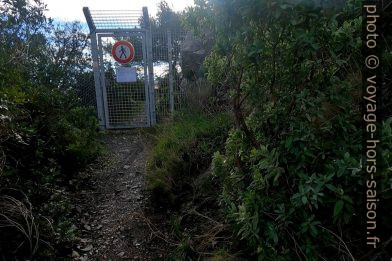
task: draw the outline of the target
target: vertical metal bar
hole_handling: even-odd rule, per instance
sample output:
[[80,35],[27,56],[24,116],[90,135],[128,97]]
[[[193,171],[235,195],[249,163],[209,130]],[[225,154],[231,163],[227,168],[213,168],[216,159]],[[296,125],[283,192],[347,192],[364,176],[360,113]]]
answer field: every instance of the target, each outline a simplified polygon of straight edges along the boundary
[[147,123],[146,121],[147,126],[150,126],[151,124],[150,110],[149,93],[148,74],[147,65],[147,57],[146,48],[147,44],[146,32],[142,33],[142,35],[143,40],[142,41],[143,61],[144,70],[144,74],[145,94],[145,99],[146,97],[145,106],[146,117]]
[[168,54],[169,72],[169,86],[170,110],[171,116],[173,116],[174,110],[174,99],[173,80],[173,62],[172,60],[173,56],[172,51],[173,53],[172,46],[172,38],[171,31],[167,31],[167,40]]
[[[100,71],[99,67],[100,65],[98,57],[97,40],[96,33],[90,34],[92,49],[93,66],[94,78],[96,95],[97,109],[97,111],[100,129],[105,129],[106,115],[104,111],[104,100],[102,90],[102,86],[100,80]],[[101,62],[103,62],[102,59]]]
[[152,42],[152,35],[151,28],[148,11],[147,7],[143,7],[143,11],[144,25],[147,31],[146,30],[147,42],[147,61],[149,77],[149,89],[150,121],[152,126],[157,124],[156,123],[156,112],[155,103],[154,82],[153,61]]
[[97,44],[96,29],[93,22],[90,11],[88,7],[84,7],[83,10],[86,20],[90,30],[90,36],[92,53],[94,78],[96,97],[97,109],[97,113],[99,124],[100,129],[105,129],[105,117],[103,101],[102,88],[100,83],[99,64],[98,51]]
[[102,40],[100,36],[98,36],[98,44],[100,60],[101,61],[100,66],[100,77],[102,89],[103,96],[103,100],[105,116],[105,123],[106,129],[109,129],[110,128],[109,119],[109,114],[107,100],[106,80],[104,64],[103,51],[102,44]]

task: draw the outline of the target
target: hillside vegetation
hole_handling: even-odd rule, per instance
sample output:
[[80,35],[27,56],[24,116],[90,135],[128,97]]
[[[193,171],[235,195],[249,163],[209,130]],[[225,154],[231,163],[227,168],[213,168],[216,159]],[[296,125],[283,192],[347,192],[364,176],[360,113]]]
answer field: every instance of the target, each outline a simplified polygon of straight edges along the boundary
[[72,211],[67,187],[74,173],[95,158],[101,150],[101,146],[96,139],[98,135],[98,125],[94,109],[82,106],[80,100],[76,94],[76,88],[85,75],[84,71],[90,59],[84,54],[88,43],[86,35],[82,34],[78,24],[55,25],[43,15],[44,5],[39,1],[10,0],[12,1],[0,1],[0,210],[0,250],[2,259],[9,260],[16,258],[23,260],[41,259],[46,260],[54,256],[61,257],[68,251],[76,234],[76,227],[72,225]]
[[[198,0],[183,16],[184,24],[205,42],[214,41],[214,48],[205,61],[203,70],[212,88],[226,91],[233,122],[223,149],[218,145],[212,161],[212,173],[209,178],[214,182],[215,196],[223,213],[219,222],[230,225],[232,235],[230,244],[219,244],[223,234],[215,234],[215,239],[208,248],[202,248],[195,238],[203,237],[183,221],[189,217],[189,211],[178,212],[176,227],[182,229],[182,240],[176,256],[195,258],[206,257],[206,251],[223,261],[233,255],[251,260],[346,260],[366,258],[369,252],[382,259],[387,258],[391,225],[391,160],[392,154],[391,112],[390,107],[383,108],[384,122],[382,126],[383,142],[382,160],[377,197],[384,203],[377,215],[385,230],[379,232],[386,243],[374,252],[363,247],[364,234],[361,229],[366,212],[364,174],[362,170],[361,87],[361,38],[362,22],[360,1],[347,1],[344,6],[321,8],[308,1],[301,4],[290,4],[286,1],[254,0],[209,1]],[[158,143],[155,154],[176,156],[175,160],[170,160],[170,169],[160,168],[156,176],[178,175],[177,171],[183,162],[182,153],[165,146],[166,140]],[[386,48],[382,58],[389,62],[391,55],[391,50]],[[212,130],[211,137],[205,136],[199,137],[198,144],[216,136]],[[214,203],[211,210],[203,213],[217,217]],[[194,197],[189,204],[199,209]],[[385,72],[391,69],[391,64],[385,63]],[[171,141],[178,139],[185,133],[179,133]],[[181,176],[185,177],[189,174],[183,171]],[[156,155],[151,159],[156,162]]]

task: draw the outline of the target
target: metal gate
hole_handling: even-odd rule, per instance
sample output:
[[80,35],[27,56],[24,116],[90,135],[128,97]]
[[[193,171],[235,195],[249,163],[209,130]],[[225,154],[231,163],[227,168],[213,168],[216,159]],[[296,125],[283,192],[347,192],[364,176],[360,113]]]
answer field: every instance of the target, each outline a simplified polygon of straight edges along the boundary
[[[92,54],[98,117],[101,129],[129,128],[140,127],[148,127],[156,124],[155,102],[154,91],[154,76],[152,58],[152,50],[151,33],[147,8],[139,11],[93,11],[86,7],[83,10],[90,30],[91,46]],[[113,60],[111,53],[111,47],[116,40],[126,40],[132,43],[135,48],[135,57],[133,61],[125,66],[135,68],[136,72],[136,82],[119,83],[116,79],[117,69],[123,66]]]
[[[104,62],[100,64],[100,82],[102,87],[105,115],[109,115],[105,119],[105,124],[107,128],[122,128],[143,127],[150,126],[151,114],[150,116],[148,74],[146,58],[146,33],[142,31],[140,32],[133,32],[127,35],[126,33],[116,34],[103,34],[98,36],[98,49],[100,56],[100,60]],[[111,42],[119,39],[131,41],[135,47],[135,57],[130,65],[136,68],[136,82],[132,83],[117,83],[116,78],[116,71],[120,65],[116,62],[112,64],[108,61],[105,67],[105,57],[111,60],[109,49],[103,46],[110,46]]]

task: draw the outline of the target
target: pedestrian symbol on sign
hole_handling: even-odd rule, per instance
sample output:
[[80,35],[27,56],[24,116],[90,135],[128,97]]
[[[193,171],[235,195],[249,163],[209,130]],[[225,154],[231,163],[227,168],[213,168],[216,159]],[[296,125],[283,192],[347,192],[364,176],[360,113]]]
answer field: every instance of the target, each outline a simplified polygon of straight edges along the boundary
[[121,45],[120,50],[121,53],[120,57],[121,59],[123,55],[125,59],[127,58],[126,51],[123,45],[122,47]]

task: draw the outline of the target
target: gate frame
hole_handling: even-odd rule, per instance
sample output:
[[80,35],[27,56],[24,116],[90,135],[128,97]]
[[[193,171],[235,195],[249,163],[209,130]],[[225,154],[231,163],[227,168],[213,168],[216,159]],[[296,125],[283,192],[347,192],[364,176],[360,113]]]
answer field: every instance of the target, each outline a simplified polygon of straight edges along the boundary
[[[83,7],[83,11],[90,31],[91,47],[93,63],[93,67],[97,107],[97,111],[100,130],[124,128],[147,127],[156,125],[155,93],[154,90],[154,78],[152,53],[152,37],[150,21],[147,7],[143,7],[142,11],[143,15],[144,28],[138,28],[120,29],[116,28],[104,29],[97,29],[94,24],[89,7]],[[143,38],[146,40],[143,43],[143,59],[146,58],[144,68],[145,81],[146,98],[146,108],[147,124],[143,126],[110,126],[109,121],[109,117],[107,103],[107,98],[105,82],[105,78],[102,80],[102,73],[104,77],[103,58],[103,54],[101,46],[101,38],[110,35],[109,37],[120,35],[129,35],[133,33],[139,33],[144,32]]]
[[[146,124],[138,125],[121,125],[111,126],[109,121],[109,117],[105,117],[105,125],[106,129],[121,129],[130,128],[147,127],[151,126],[151,118],[150,107],[151,105],[149,93],[149,88],[147,60],[147,54],[146,50],[147,46],[147,37],[146,30],[142,29],[133,29],[126,32],[104,33],[98,35],[98,51],[100,60],[103,61],[103,53],[102,38],[107,37],[126,37],[133,34],[142,34],[142,51],[144,66],[144,79],[145,107],[146,117],[147,121]],[[103,63],[100,66],[100,79],[101,87],[103,91],[103,102],[105,115],[109,115],[108,106],[107,92],[106,83],[105,69]]]

